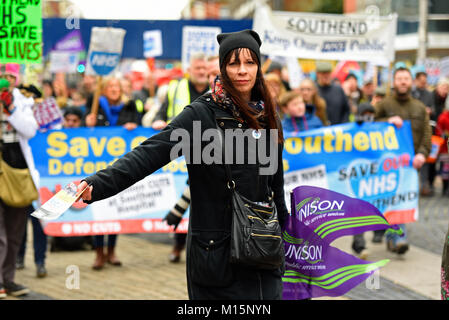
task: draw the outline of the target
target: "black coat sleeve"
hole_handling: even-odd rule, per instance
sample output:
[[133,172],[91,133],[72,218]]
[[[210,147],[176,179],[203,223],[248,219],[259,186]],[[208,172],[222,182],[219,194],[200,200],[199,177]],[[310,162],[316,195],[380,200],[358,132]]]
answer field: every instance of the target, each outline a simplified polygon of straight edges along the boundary
[[83,179],[93,185],[92,200],[84,202],[89,203],[110,197],[124,190],[162,167],[174,159],[170,158],[171,149],[179,141],[170,138],[173,131],[177,129],[184,129],[191,134],[193,127],[193,120],[200,120],[198,113],[191,106],[187,106],[164,130],[152,136],[111,165],[93,175]]
[[284,181],[283,158],[283,144],[279,144],[278,151],[278,167],[277,171],[273,177],[271,188],[273,192],[273,199],[275,203],[278,214],[278,219],[281,226],[283,228],[287,219],[288,215],[288,211],[285,203],[284,188]]

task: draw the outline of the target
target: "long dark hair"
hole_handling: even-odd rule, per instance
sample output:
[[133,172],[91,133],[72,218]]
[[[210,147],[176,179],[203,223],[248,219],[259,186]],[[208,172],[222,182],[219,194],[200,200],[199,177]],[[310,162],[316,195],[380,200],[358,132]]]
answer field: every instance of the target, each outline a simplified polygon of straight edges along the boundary
[[264,79],[260,66],[260,62],[253,51],[245,48],[238,48],[229,52],[220,68],[222,83],[223,88],[229,95],[237,107],[238,107],[243,120],[247,122],[250,127],[256,129],[261,129],[262,127],[253,109],[243,99],[240,94],[233,85],[231,80],[226,73],[226,66],[233,56],[238,63],[239,61],[239,55],[242,50],[245,49],[249,51],[253,60],[257,63],[258,67],[255,83],[251,93],[251,101],[257,101],[262,100],[264,103],[264,109],[262,112],[262,117],[264,117],[267,124],[267,129],[276,129],[278,132],[278,139],[279,143],[283,143],[283,134],[280,123],[277,116],[275,105]]

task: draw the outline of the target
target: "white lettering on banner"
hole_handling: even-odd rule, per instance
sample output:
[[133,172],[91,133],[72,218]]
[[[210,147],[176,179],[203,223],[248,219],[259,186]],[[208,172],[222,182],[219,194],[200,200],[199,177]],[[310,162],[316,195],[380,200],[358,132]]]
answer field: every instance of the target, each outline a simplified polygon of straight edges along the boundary
[[182,33],[182,66],[185,71],[189,65],[190,56],[195,53],[203,53],[208,56],[217,55],[219,47],[218,46],[218,42],[216,40],[216,36],[221,33],[221,27],[211,27],[189,26],[184,26]]
[[385,16],[376,16],[374,20],[372,15],[355,15],[319,14],[313,13],[273,11],[266,5],[261,5],[256,8],[253,20],[253,28],[262,38],[261,53],[268,55],[275,56],[331,60],[344,60],[367,61],[380,65],[388,65],[388,62],[394,61],[394,51],[397,15]]
[[95,221],[104,220],[116,220],[130,218],[149,213],[169,210],[177,200],[176,195],[176,191],[173,174],[168,173],[150,175],[127,189],[112,197],[91,204],[93,215]]
[[114,67],[118,64],[119,60],[120,57],[116,55],[95,54],[94,54],[92,58],[92,63],[93,65],[102,66]]
[[299,170],[289,171],[284,174],[284,184],[285,200],[288,210],[290,211],[291,202],[290,199],[290,193],[295,187],[303,185],[314,186],[328,189],[328,183],[326,171],[326,166],[323,164],[317,166]]

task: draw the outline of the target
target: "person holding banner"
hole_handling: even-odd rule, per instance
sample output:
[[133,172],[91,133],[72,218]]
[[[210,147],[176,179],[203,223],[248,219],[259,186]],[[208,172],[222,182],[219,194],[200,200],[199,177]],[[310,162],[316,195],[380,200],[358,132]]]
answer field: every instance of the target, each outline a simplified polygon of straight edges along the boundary
[[[99,99],[99,105],[98,114],[92,113],[92,99],[87,106],[87,114],[83,120],[86,126],[90,127],[101,126],[122,126],[129,130],[133,130],[138,126],[139,120],[139,115],[133,100],[124,101],[122,88],[119,79],[111,77],[104,81],[103,95]],[[96,249],[96,256],[95,261],[92,267],[95,270],[101,270],[106,262],[114,266],[121,266],[122,264],[115,254],[115,250],[117,238],[117,234],[109,234],[107,248],[107,253],[104,252],[105,244],[103,235],[94,236],[94,246]]]
[[[375,105],[376,112],[375,119],[378,121],[387,121],[399,128],[402,127],[404,120],[409,120],[411,123],[413,142],[415,153],[412,163],[413,167],[418,170],[424,165],[431,149],[431,129],[429,123],[429,115],[423,103],[411,96],[412,82],[412,76],[410,70],[404,67],[399,67],[394,71],[393,78],[393,87],[394,91],[392,95],[386,98]],[[403,231],[403,235],[387,233],[387,249],[398,254],[403,254],[408,251],[409,246],[407,241],[405,224],[400,224]]]
[[[282,276],[285,268],[283,258],[279,267],[263,269],[245,266],[230,262],[232,207],[230,202],[232,194],[226,184],[227,176],[222,156],[222,143],[217,146],[218,159],[210,163],[202,152],[190,153],[191,146],[181,147],[178,140],[169,138],[176,134],[188,135],[188,140],[198,144],[196,133],[214,133],[213,142],[224,141],[221,131],[236,132],[247,131],[254,141],[266,136],[270,145],[267,156],[270,161],[262,165],[262,158],[249,159],[250,151],[248,144],[225,143],[227,151],[232,149],[234,155],[241,154],[248,156],[243,164],[229,164],[235,188],[247,198],[264,204],[272,196],[277,211],[280,228],[284,226],[288,213],[285,203],[282,159],[283,143],[282,127],[261,72],[260,55],[261,41],[258,34],[250,29],[243,31],[218,35],[221,76],[215,81],[214,91],[205,94],[189,105],[159,133],[151,137],[109,167],[83,179],[77,189],[85,203],[90,203],[107,198],[127,188],[181,155],[186,157],[191,193],[191,207],[187,240],[187,278],[189,299],[282,299]],[[201,157],[189,162],[190,155]],[[265,129],[270,132],[264,135]]]

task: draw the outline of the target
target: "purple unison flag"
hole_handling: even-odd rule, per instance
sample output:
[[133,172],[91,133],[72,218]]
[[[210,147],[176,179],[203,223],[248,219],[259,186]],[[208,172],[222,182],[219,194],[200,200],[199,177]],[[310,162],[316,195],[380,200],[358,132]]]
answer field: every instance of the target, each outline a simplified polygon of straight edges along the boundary
[[58,41],[53,49],[53,50],[57,51],[72,52],[77,52],[84,51],[85,49],[84,43],[83,43],[80,30],[76,29],[66,35],[60,40]]
[[357,234],[367,231],[392,228],[394,232],[400,232],[400,228],[390,226],[379,210],[368,202],[358,199],[351,198],[336,192],[321,188],[308,186],[300,186],[291,191],[292,212],[287,221],[283,235],[284,239],[286,270],[283,277],[284,288],[283,295],[284,299],[304,299],[323,296],[341,296],[359,284],[367,278],[377,269],[386,264],[389,260],[382,260],[375,263],[359,259],[330,245],[332,241],[343,236]]

